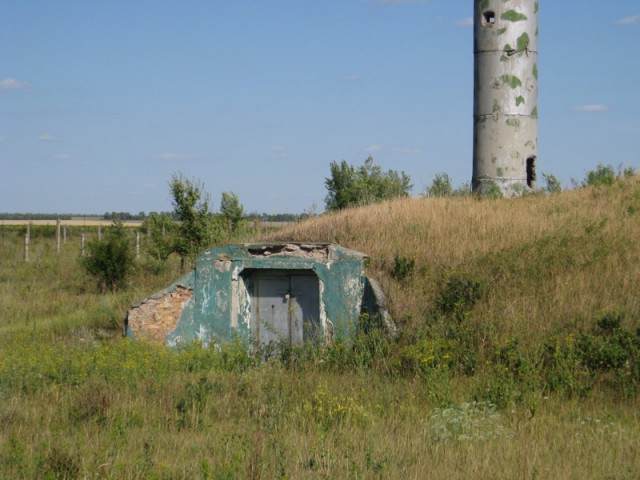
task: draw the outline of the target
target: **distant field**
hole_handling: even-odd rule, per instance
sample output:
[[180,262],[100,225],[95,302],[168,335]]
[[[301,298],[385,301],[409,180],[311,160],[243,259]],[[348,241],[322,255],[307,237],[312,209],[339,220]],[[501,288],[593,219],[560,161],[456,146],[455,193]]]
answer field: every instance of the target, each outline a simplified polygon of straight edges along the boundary
[[[87,219],[83,219],[73,218],[75,219],[61,220],[61,225],[74,226],[107,226],[112,224],[112,220],[102,220],[93,218]],[[55,220],[15,220],[0,220],[0,225],[14,226],[18,226],[30,224],[35,225],[56,225],[57,221]],[[127,227],[138,227],[142,224],[142,220],[128,220],[123,223]]]
[[[83,219],[81,218],[72,218],[74,219],[61,220],[61,225],[74,226],[88,226],[92,227],[103,226],[108,226],[112,224],[112,220],[104,220],[92,218]],[[4,225],[9,226],[21,226],[29,224],[39,226],[56,226],[56,220],[27,220],[5,219],[0,221],[0,226]],[[296,222],[290,222],[260,221],[258,225],[262,228],[281,228]],[[140,227],[144,221],[139,220],[127,220],[123,223],[125,227]],[[253,222],[247,221],[249,223]]]

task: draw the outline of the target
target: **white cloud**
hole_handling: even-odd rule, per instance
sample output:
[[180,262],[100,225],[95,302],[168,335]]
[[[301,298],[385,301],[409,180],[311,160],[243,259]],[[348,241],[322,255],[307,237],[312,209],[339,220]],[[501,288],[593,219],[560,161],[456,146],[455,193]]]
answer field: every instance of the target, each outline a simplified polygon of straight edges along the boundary
[[467,17],[463,19],[462,19],[457,22],[457,25],[461,27],[471,27],[474,25],[474,21],[473,17]]
[[43,134],[38,137],[38,140],[43,142],[47,142],[56,141],[57,139],[57,138],[50,134]]
[[640,24],[640,14],[636,15],[635,15],[627,17],[621,19],[616,22],[617,24],[626,25],[631,25]]
[[166,152],[159,155],[158,154],[158,158],[166,161],[175,162],[180,162],[187,161],[194,158],[194,156],[186,154],[169,152]]
[[373,144],[365,148],[365,151],[369,153],[372,153],[377,152],[383,150],[383,146],[377,144]]
[[281,145],[274,145],[270,147],[270,151],[272,152],[270,155],[271,158],[276,158],[285,159],[289,157],[286,147],[285,147]]
[[388,148],[378,144],[373,144],[365,148],[365,152],[370,153],[382,152],[386,152],[400,154],[417,154],[421,153],[421,150],[416,148],[398,147],[388,147]]
[[586,105],[578,106],[572,108],[572,111],[577,112],[602,112],[610,110],[609,106],[598,104],[588,104]]
[[22,82],[12,78],[6,78],[0,81],[0,91],[7,90],[23,89],[28,87],[28,84],[26,82]]
[[396,147],[393,147],[388,150],[393,153],[410,154],[420,154],[422,150],[415,148]]

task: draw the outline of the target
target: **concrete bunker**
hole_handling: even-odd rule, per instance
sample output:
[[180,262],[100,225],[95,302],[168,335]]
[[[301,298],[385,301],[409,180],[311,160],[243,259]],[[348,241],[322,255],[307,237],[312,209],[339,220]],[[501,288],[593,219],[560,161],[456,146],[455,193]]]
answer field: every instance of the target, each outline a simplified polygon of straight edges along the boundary
[[[270,243],[230,245],[214,248],[198,256],[195,269],[170,287],[132,306],[125,321],[125,334],[130,337],[146,339],[174,346],[198,340],[205,344],[231,341],[235,337],[262,344],[285,342],[294,345],[310,342],[331,344],[336,337],[349,339],[358,327],[361,314],[366,313],[372,318],[392,327],[383,293],[378,283],[367,278],[364,271],[365,254],[333,244],[319,243]],[[167,323],[162,305],[170,304],[175,319],[178,304],[180,308],[177,321]],[[180,292],[180,303],[176,299],[176,290]]]

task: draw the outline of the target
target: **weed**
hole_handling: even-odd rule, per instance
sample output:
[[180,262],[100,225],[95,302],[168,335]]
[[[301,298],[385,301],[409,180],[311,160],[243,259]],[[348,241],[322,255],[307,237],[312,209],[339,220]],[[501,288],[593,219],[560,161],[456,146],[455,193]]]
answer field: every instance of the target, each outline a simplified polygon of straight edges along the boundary
[[54,446],[49,451],[44,461],[44,466],[43,470],[48,478],[52,478],[64,480],[72,480],[78,478],[80,471],[79,459],[77,455],[69,453],[65,450],[58,446]]
[[394,258],[394,266],[391,272],[392,277],[399,281],[403,281],[407,279],[413,275],[415,270],[416,263],[415,258],[410,258],[402,256],[396,254]]
[[483,289],[481,283],[473,279],[460,275],[454,275],[448,278],[440,295],[436,302],[438,309],[444,314],[453,314],[458,320],[462,320],[465,313],[469,312],[483,295]]
[[502,425],[501,415],[497,411],[496,406],[487,402],[469,402],[445,408],[436,408],[431,415],[429,424],[428,437],[430,441],[437,443],[476,442],[510,437],[512,433]]

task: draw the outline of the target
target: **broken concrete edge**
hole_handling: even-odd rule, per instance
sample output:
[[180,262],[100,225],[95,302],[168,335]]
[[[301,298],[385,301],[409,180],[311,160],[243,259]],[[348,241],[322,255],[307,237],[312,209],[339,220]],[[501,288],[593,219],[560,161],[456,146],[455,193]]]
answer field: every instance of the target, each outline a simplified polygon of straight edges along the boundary
[[234,246],[239,247],[230,251],[231,254],[227,260],[241,260],[249,258],[293,257],[300,258],[305,258],[324,263],[329,263],[337,261],[344,258],[363,260],[369,257],[366,254],[334,244],[319,242],[276,242],[267,244],[253,243],[247,243]]
[[126,314],[124,320],[124,327],[123,336],[129,338],[135,339],[135,335],[129,326],[129,315],[132,310],[140,307],[144,304],[152,300],[159,300],[166,295],[170,294],[180,287],[189,290],[193,290],[194,285],[195,269],[193,269],[162,290],[157,291],[140,301],[132,304]]
[[373,319],[378,321],[380,326],[384,328],[388,334],[395,338],[397,331],[396,326],[388,309],[386,296],[379,282],[375,279],[365,275],[365,291],[363,297],[362,311],[361,316],[365,314],[376,317],[378,317]]

